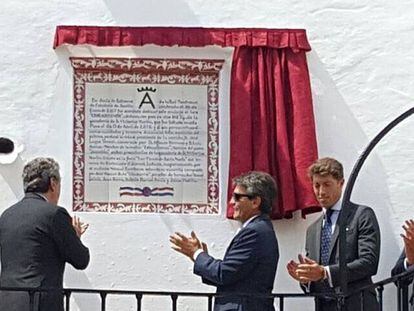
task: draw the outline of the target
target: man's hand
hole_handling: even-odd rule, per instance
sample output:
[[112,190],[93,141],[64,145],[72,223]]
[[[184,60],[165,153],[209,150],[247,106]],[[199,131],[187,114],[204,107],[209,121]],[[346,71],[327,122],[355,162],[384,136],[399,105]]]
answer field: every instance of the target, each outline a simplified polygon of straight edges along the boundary
[[298,262],[293,261],[295,260],[290,260],[287,265],[286,267],[290,276],[296,280],[302,283],[307,283],[307,281],[305,281],[301,280],[299,275],[298,275],[297,271],[300,264],[305,264],[305,262],[304,258],[300,253],[298,256]]
[[403,237],[405,252],[406,256],[408,265],[413,265],[414,263],[414,220],[412,219],[405,221],[405,224],[402,226],[405,232],[405,234],[401,234],[402,239]]
[[204,252],[208,254],[208,248],[206,243],[202,242],[201,241],[201,245]]
[[89,226],[90,225],[82,222],[81,222],[79,217],[75,216],[73,217],[72,218],[72,225],[78,237],[80,238],[87,229]]
[[318,264],[313,260],[309,258],[305,257],[302,258],[302,263],[299,263],[296,268],[296,273],[298,280],[302,283],[315,282],[323,280],[325,277],[325,271],[324,267]]
[[193,257],[195,252],[199,249],[203,249],[204,251],[204,244],[206,250],[206,246],[205,243],[201,243],[196,235],[193,230],[190,237],[187,237],[177,231],[175,234],[171,235],[169,239],[172,244],[171,248],[183,254],[188,257],[193,261]]
[[296,272],[299,264],[293,260],[290,260],[287,265],[286,267],[288,272],[291,277],[295,279],[295,280],[300,282],[299,276],[298,276]]

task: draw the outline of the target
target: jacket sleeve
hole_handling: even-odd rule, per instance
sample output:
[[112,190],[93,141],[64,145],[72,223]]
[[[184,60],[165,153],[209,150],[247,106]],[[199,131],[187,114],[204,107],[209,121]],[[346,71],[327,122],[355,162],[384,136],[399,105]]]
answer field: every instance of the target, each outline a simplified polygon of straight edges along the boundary
[[406,257],[404,250],[403,250],[401,254],[391,272],[391,275],[394,276],[398,274],[400,274],[406,271],[404,265],[404,261]]
[[[351,282],[366,278],[376,274],[379,262],[380,248],[380,229],[374,211],[370,208],[364,206],[359,215],[355,215],[357,218],[356,234],[358,234],[357,239],[358,256],[347,264],[349,282]],[[339,268],[339,263],[329,266],[333,285],[334,287],[339,286],[340,281]]]
[[[409,271],[414,272],[414,266],[414,265],[409,266],[408,269],[405,269],[404,262],[406,258],[406,255],[404,250],[403,250],[395,265],[391,271],[391,275],[393,276]],[[413,281],[414,277],[414,273],[412,275],[403,280],[403,284],[407,285],[411,283]]]
[[89,249],[83,245],[80,239],[77,235],[73,227],[71,222],[71,218],[67,211],[63,208],[58,208],[55,214],[53,219],[52,230],[52,235],[55,242],[63,259],[77,269],[85,269],[90,261]]
[[204,252],[197,257],[194,266],[194,273],[202,277],[204,283],[211,285],[229,285],[242,279],[254,269],[257,258],[257,253],[258,234],[254,229],[246,228],[241,232],[239,237],[232,244],[228,250],[223,260],[214,259],[213,257]]

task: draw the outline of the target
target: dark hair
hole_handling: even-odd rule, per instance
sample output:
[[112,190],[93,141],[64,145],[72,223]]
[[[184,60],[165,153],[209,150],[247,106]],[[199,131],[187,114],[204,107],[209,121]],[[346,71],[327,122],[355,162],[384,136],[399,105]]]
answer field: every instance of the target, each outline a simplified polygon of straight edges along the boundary
[[247,194],[255,197],[257,196],[261,198],[261,202],[260,209],[262,213],[269,214],[272,209],[273,203],[277,196],[277,192],[278,192],[276,183],[272,176],[266,173],[258,171],[252,171],[233,178],[233,186],[241,186],[245,188]]
[[314,175],[326,176],[330,175],[337,180],[342,180],[344,177],[342,164],[340,162],[333,158],[327,157],[316,160],[310,167],[309,166],[308,173],[309,176],[312,180]]
[[25,193],[30,192],[35,192],[44,193],[48,191],[50,185],[50,181],[53,177],[56,181],[60,181],[59,166],[55,160],[51,158],[44,158],[40,157],[32,160],[26,164],[23,170],[23,184]]

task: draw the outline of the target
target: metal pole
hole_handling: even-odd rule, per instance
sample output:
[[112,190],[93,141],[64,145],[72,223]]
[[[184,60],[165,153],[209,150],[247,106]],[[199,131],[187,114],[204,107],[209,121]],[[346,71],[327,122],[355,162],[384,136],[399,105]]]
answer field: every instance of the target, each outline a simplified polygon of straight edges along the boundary
[[144,295],[140,294],[136,294],[135,297],[136,295],[137,305],[137,311],[141,311],[141,307],[142,297]]
[[208,311],[212,311],[213,310],[212,305],[212,298],[213,298],[210,294],[208,297]]
[[402,311],[402,303],[401,305],[402,300],[401,283],[400,281],[397,281],[397,309],[398,311]]
[[348,208],[352,191],[357,177],[363,164],[371,152],[378,143],[388,132],[405,119],[414,113],[414,108],[411,108],[403,113],[389,124],[371,141],[358,159],[354,166],[345,189],[340,216],[338,221],[340,225],[339,230],[339,256],[340,280],[340,286],[342,294],[346,294],[348,285],[348,280],[346,260],[346,226],[344,225],[349,213]]
[[177,309],[177,298],[178,298],[177,294],[173,294],[171,295],[172,303],[172,311],[176,311]]
[[364,296],[365,292],[363,291],[361,291],[360,294],[360,310],[362,311],[366,310],[364,308],[364,298],[365,294]]
[[408,285],[405,283],[403,283],[401,289],[402,308],[402,311],[408,311]]
[[105,292],[100,292],[101,300],[101,311],[105,311],[106,309],[106,299],[107,293]]
[[35,291],[31,290],[29,292],[29,310],[31,311],[35,311],[34,304],[34,299]]
[[379,311],[383,311],[383,295],[384,287],[382,285],[377,288],[377,294],[379,306]]
[[64,291],[65,299],[65,311],[70,311],[70,300],[71,292],[69,291]]

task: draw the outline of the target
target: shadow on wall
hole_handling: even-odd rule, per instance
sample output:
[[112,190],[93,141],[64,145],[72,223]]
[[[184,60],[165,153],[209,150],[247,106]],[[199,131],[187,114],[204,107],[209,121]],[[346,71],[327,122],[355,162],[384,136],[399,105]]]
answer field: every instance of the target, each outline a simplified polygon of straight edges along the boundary
[[[149,1],[128,1],[104,0],[104,2],[108,8],[117,24],[125,26],[168,26],[172,27],[177,26],[200,26],[200,22],[197,18],[192,10],[185,1],[176,0],[172,1],[157,0]],[[178,14],[173,12],[180,12]],[[160,8],[164,8],[161,11]]]

